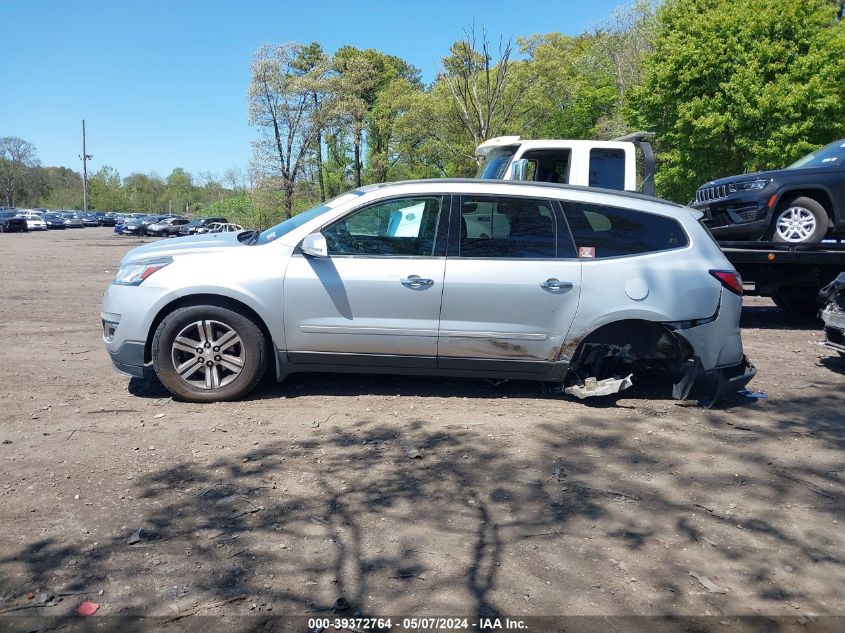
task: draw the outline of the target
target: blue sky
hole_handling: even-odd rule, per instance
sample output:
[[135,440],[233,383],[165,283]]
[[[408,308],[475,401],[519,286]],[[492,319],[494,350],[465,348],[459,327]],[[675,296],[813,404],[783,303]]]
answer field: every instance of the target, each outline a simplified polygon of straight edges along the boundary
[[247,125],[247,92],[251,54],[264,43],[319,41],[329,53],[346,43],[362,48],[375,48],[400,56],[420,68],[427,83],[435,76],[441,56],[472,22],[486,26],[491,36],[523,36],[541,32],[579,33],[609,15],[623,0],[518,2],[493,0],[473,2],[437,0],[380,2],[361,0],[261,1],[181,1],[141,0],[133,1],[0,0],[0,24],[4,24],[0,68],[4,93],[0,99],[0,136],[19,136],[35,144],[43,165],[63,165],[80,171],[81,119],[86,118],[89,153],[95,155],[90,170],[109,164],[125,176],[133,172],[168,174],[176,166],[195,174],[248,166],[253,130]]

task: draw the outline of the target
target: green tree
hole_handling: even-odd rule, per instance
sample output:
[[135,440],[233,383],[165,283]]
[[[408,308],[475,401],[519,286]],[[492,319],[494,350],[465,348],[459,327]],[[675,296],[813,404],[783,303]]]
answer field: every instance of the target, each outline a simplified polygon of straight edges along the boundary
[[0,186],[5,199],[5,206],[13,207],[15,203],[15,197],[19,189],[23,186],[25,178],[29,175],[31,169],[39,164],[35,147],[29,142],[17,137],[2,137],[0,141]]
[[393,117],[389,112],[391,108],[380,95],[389,90],[401,90],[400,86],[420,90],[422,86],[418,69],[400,58],[374,49],[361,50],[351,46],[344,46],[335,53],[332,60],[334,72],[331,110],[339,124],[347,128],[351,137],[353,153],[352,168],[355,186],[360,186],[363,182],[365,143],[369,154],[371,169],[370,177],[377,182],[385,179],[390,158],[391,131],[387,122]]
[[633,124],[656,132],[660,148],[656,183],[659,194],[678,201],[687,201],[700,183],[720,176],[783,166],[816,147],[845,134],[845,23],[837,19],[838,3],[823,0],[668,0],[657,13],[658,24],[653,53],[646,61],[642,86],[632,89],[630,119]]
[[116,169],[106,165],[101,168],[89,177],[89,207],[94,210],[119,210],[123,208],[125,203],[120,176]]
[[280,46],[265,46],[255,53],[251,68],[251,79],[249,93],[249,122],[260,129],[261,138],[253,144],[253,169],[267,187],[280,188],[282,192],[285,217],[291,217],[296,183],[305,168],[308,154],[313,151],[314,143],[320,124],[315,116],[313,100],[313,88],[302,55],[307,53],[307,48],[295,42]]

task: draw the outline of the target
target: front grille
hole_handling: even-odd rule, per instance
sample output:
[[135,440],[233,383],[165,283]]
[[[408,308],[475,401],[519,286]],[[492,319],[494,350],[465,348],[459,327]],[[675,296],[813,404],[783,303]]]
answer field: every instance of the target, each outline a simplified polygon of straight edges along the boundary
[[727,226],[731,223],[729,217],[725,211],[713,211],[711,219],[707,222],[708,226],[714,227],[718,227]]
[[712,201],[727,197],[729,192],[727,185],[717,185],[719,186],[703,187],[697,190],[695,196],[695,202],[699,203]]

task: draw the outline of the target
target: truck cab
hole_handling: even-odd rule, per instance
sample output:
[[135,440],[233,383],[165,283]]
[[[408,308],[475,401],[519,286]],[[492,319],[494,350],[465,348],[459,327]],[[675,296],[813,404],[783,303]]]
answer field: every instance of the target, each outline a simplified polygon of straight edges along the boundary
[[[528,140],[515,136],[497,137],[484,142],[475,149],[480,165],[476,177],[480,179],[521,180],[597,187],[616,190],[639,191],[650,195],[654,194],[654,160],[649,140],[652,135],[643,131],[608,141],[582,140]],[[637,149],[643,152],[642,170],[638,170],[637,158]],[[638,171],[642,172],[642,181],[638,186]]]

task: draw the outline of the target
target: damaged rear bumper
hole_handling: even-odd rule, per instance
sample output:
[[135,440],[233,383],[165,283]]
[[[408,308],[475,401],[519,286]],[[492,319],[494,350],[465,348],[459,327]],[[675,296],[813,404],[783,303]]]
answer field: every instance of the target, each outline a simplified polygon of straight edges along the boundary
[[696,357],[690,362],[681,379],[673,387],[673,398],[682,400],[686,399],[695,386],[705,387],[710,394],[700,399],[701,404],[710,408],[723,396],[740,391],[756,376],[757,370],[744,354],[741,362],[736,364],[717,368],[709,371],[702,370],[700,358]]
[[712,406],[720,398],[725,395],[739,391],[745,387],[755,376],[757,372],[757,370],[744,355],[742,361],[735,365],[726,367],[718,368],[711,373],[716,381],[716,390],[711,401],[707,406]]

